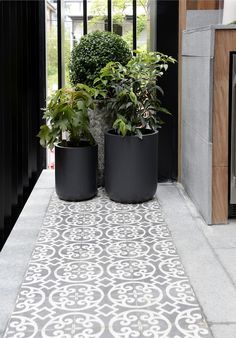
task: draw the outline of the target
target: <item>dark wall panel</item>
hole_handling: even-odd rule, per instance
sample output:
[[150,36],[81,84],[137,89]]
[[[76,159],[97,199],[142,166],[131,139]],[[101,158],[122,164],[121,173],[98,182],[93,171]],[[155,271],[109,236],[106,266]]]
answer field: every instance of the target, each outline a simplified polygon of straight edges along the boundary
[[1,247],[9,234],[41,171],[45,166],[45,151],[40,148],[37,135],[41,121],[42,113],[40,108],[45,106],[46,88],[45,63],[45,0],[23,1],[0,1],[0,100],[0,206],[0,245]]
[[[159,133],[159,180],[167,180],[169,179],[176,180],[178,173],[178,66],[177,63],[169,67],[168,71],[160,82],[161,86],[164,90],[165,94],[162,100],[163,106],[167,108],[172,114],[172,116],[163,115],[163,119],[165,123]],[[179,1],[175,0],[157,0],[157,50],[165,54],[170,55],[177,59],[178,59],[178,25]]]

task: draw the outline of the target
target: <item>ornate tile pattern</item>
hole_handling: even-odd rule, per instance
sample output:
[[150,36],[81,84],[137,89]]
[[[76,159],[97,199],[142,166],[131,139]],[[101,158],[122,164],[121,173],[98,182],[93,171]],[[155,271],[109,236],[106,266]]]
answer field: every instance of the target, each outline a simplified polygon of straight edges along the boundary
[[192,338],[211,337],[197,301],[185,273],[156,199],[146,203],[134,205],[124,205],[111,202],[101,188],[96,198],[85,202],[71,203],[62,201],[53,195],[41,230],[16,302],[15,310],[9,322],[5,338],[55,337],[60,338],[146,338]]

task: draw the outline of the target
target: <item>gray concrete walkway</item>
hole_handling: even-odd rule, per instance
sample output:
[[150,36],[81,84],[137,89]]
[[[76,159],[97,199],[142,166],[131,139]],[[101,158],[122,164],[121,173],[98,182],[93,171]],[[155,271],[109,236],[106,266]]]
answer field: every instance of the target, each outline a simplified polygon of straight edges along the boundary
[[[170,230],[179,255],[203,313],[215,338],[236,338],[236,290],[235,286],[236,278],[235,260],[236,256],[236,224],[209,227],[203,221],[179,184],[161,184],[158,188],[157,195],[167,223]],[[52,172],[44,171],[21,215],[10,237],[0,255],[0,338],[4,333],[10,316],[15,307],[16,299],[38,236],[54,185]],[[117,293],[116,286],[112,285],[111,297],[115,299],[116,306],[120,306],[119,299],[116,300]],[[175,337],[182,338],[202,337],[202,335],[189,335],[178,332]],[[127,284],[123,291],[125,292],[131,290],[139,293],[141,287],[137,285],[137,290]],[[58,294],[53,301],[56,309],[58,306]],[[148,291],[152,303],[152,290]],[[175,336],[168,335],[162,337],[174,338]],[[36,299],[41,299],[39,294]],[[122,233],[118,231],[116,236]],[[113,325],[117,330],[117,324]],[[116,252],[113,256],[119,251],[117,247]],[[69,290],[61,290],[64,292]]]
[[163,184],[158,187],[157,195],[163,211],[165,219],[168,225],[185,269],[195,293],[202,308],[206,319],[210,327],[215,338],[236,338],[236,221],[230,221],[228,225],[207,226],[188,197],[180,184]]

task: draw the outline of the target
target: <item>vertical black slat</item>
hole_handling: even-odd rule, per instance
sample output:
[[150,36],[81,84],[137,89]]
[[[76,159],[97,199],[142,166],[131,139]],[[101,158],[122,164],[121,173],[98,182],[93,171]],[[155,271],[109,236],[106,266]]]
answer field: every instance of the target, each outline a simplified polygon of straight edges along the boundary
[[[9,22],[8,13],[9,10],[7,6],[6,2],[1,2],[2,9],[1,26],[1,53],[4,48],[4,53],[2,53],[2,63],[1,61],[2,68],[1,77],[3,94],[1,98],[2,101],[0,107],[1,111],[2,123],[3,126],[2,131],[2,153],[3,157],[1,159],[3,175],[2,196],[3,205],[2,206],[3,210],[2,211],[3,215],[2,226],[2,237],[4,242],[6,235],[6,222],[10,217],[11,206],[10,203],[10,170],[8,170],[9,162],[9,152],[7,152],[7,147],[10,143],[11,133],[11,129],[8,123],[9,118],[8,113],[7,97],[6,93],[8,92],[9,86],[9,76],[7,67],[8,67],[9,58],[7,57],[9,52],[9,43],[7,34]],[[9,134],[9,144],[7,141],[7,134]],[[8,124],[8,129],[5,129]]]
[[108,10],[108,23],[107,30],[111,32],[113,31],[112,15],[112,0],[108,0],[107,6]]
[[36,137],[38,130],[38,105],[39,107],[38,99],[38,95],[35,95],[35,93],[39,92],[39,76],[38,67],[39,63],[38,58],[39,51],[38,44],[39,39],[38,38],[38,6],[39,2],[35,0],[31,6],[32,13],[31,18],[31,27],[36,27],[35,31],[33,31],[31,35],[32,43],[32,58],[31,69],[29,69],[30,73],[33,74],[32,79],[32,85],[33,91],[32,100],[31,115],[32,135],[31,133],[32,155],[32,175],[33,175],[32,179],[35,180],[35,176],[37,171],[37,161],[38,141]]
[[19,1],[13,1],[12,4],[10,16],[11,23],[11,27],[9,31],[9,38],[11,41],[10,55],[12,55],[11,60],[11,79],[12,77],[11,89],[13,93],[18,93],[18,94],[13,97],[11,101],[11,112],[12,134],[12,148],[11,152],[12,156],[11,165],[11,217],[10,221],[8,225],[7,233],[11,231],[12,226],[12,222],[14,222],[17,216],[18,208],[18,196],[20,192],[18,183],[20,180],[18,175],[21,173],[21,168],[19,168],[19,150],[20,146],[18,143],[19,115],[18,98],[19,96],[17,82],[18,78],[17,69],[18,71],[18,62],[17,39],[18,29],[17,25],[18,11],[20,3]]
[[[38,88],[39,95],[38,100],[38,109],[37,113],[38,129],[39,131],[40,125],[44,123],[43,118],[42,120],[43,114],[41,108],[45,107],[46,103],[46,19],[45,10],[46,10],[44,1],[40,1],[38,4],[39,8],[38,9],[38,20],[37,24],[39,31],[38,56],[38,71],[39,75]],[[37,144],[38,148],[37,155],[37,170],[39,175],[42,169],[46,168],[46,153],[45,149],[41,147],[39,143],[39,139],[37,139]]]
[[133,0],[133,50],[136,50],[137,48],[137,0]]
[[[17,142],[18,136],[18,126],[17,95],[11,100],[12,110],[12,163],[11,161],[12,169],[12,183],[11,187],[12,191],[12,215],[15,215],[15,210],[17,205],[18,199],[18,188],[17,175],[18,169],[18,146]],[[11,63],[11,76],[12,80],[11,89],[13,92],[17,92],[17,78],[16,74],[17,68],[17,52],[15,36],[15,32],[17,29],[17,11],[18,3],[14,1],[14,7],[11,14],[14,18],[12,24],[12,28],[10,32],[10,36],[9,39],[12,40],[11,47],[11,54],[14,55],[13,59]]]
[[57,28],[58,56],[58,88],[62,88],[64,86],[65,82],[65,77],[64,58],[64,0],[57,0]]
[[27,7],[26,9],[27,4],[24,0],[21,3],[21,10],[19,13],[19,23],[18,27],[19,41],[19,65],[20,63],[19,87],[22,88],[21,93],[21,98],[19,102],[19,109],[21,110],[22,118],[22,162],[23,198],[24,199],[26,198],[29,186],[28,163],[29,159],[28,158],[28,142],[29,138],[28,125],[28,94],[27,85],[30,74],[25,71],[27,65],[29,61],[28,48],[22,48],[22,44],[24,44],[23,39],[25,39],[27,44],[28,35],[27,22],[26,18],[27,12]]
[[[36,136],[39,126],[39,120],[40,98],[45,96],[45,91],[41,94],[43,79],[40,83],[39,75],[43,69],[41,63],[43,56],[39,55],[43,52],[39,49],[39,7],[45,1],[0,1],[0,52],[1,56],[0,69],[0,90],[2,94],[1,98],[0,113],[0,231],[0,246],[2,246],[14,224],[22,206],[22,202],[25,202],[42,167],[42,163],[39,157],[39,144]],[[23,201],[17,197],[22,190],[22,179],[25,187],[28,183],[28,188],[25,192]],[[12,206],[14,206],[14,211],[12,214]]]
[[9,67],[11,62],[10,57],[10,45],[11,41],[9,41],[10,18],[11,8],[14,4],[13,3],[9,4],[3,1],[2,4],[2,14],[1,21],[2,25],[1,44],[2,42],[1,50],[4,50],[4,54],[2,54],[3,57],[1,61],[2,67],[1,80],[5,82],[2,87],[1,103],[0,107],[1,111],[3,127],[3,135],[2,133],[3,141],[2,145],[3,147],[3,157],[0,159],[3,164],[3,195],[0,204],[3,200],[3,230],[3,239],[5,239],[10,231],[11,207],[11,168],[12,164],[11,161],[12,139],[11,110],[11,100],[9,100],[9,93],[11,93],[11,72],[9,71]]
[[[4,142],[4,121],[3,117],[4,111],[4,97],[0,100],[2,100],[0,107],[0,160],[1,158],[0,165],[0,218],[0,249],[3,244],[4,238],[4,205],[5,201],[4,194],[4,148],[3,150]],[[4,31],[3,18],[4,13],[3,10],[3,4],[4,3],[0,2],[0,61],[1,59],[0,66],[0,74],[4,75],[3,52],[3,36],[4,34],[3,29]],[[4,87],[3,80],[3,76],[1,76],[0,79],[0,90],[2,94],[3,92],[3,85]]]
[[87,5],[87,0],[83,0],[83,33],[85,36],[88,32],[88,20]]
[[11,63],[12,77],[13,81],[11,87],[12,87],[12,91],[18,93],[12,101],[12,126],[13,130],[12,135],[12,168],[13,166],[12,175],[12,215],[14,218],[17,212],[18,201],[18,197],[20,193],[21,169],[19,161],[20,144],[19,143],[19,130],[20,116],[19,112],[20,112],[18,101],[20,95],[18,88],[18,68],[19,70],[18,64],[19,60],[18,59],[18,50],[17,46],[18,34],[18,11],[20,7],[20,2],[15,2],[15,5],[12,11],[11,15],[14,15],[14,20],[12,20],[12,26],[11,28],[12,32],[9,38],[13,39],[11,49],[11,54],[14,55],[14,59]]
[[4,180],[5,180],[4,189],[4,236],[6,237],[9,233],[10,229],[11,207],[12,200],[11,197],[11,189],[12,155],[11,153],[12,149],[12,134],[11,111],[11,101],[9,98],[9,93],[11,93],[11,88],[12,76],[11,72],[10,45],[13,42],[9,40],[9,35],[11,16],[11,10],[15,4],[12,2],[3,2],[4,9],[3,18],[2,18],[4,26],[3,46],[5,55],[9,57],[4,57],[4,68],[3,77],[6,81],[5,84],[4,93],[7,95],[3,95],[4,103],[4,107],[3,111],[4,117],[4,156],[4,171],[5,175]]
[[[172,114],[172,117],[164,113],[162,117],[165,123],[159,133],[159,179],[162,180],[177,179],[178,171],[178,94],[178,67],[176,63],[175,65],[170,65],[166,74],[160,79],[159,84],[163,89],[165,94],[161,99],[162,105],[168,109]],[[177,59],[178,59],[178,36],[179,2],[175,0],[157,0],[157,50],[165,54],[170,55]]]
[[[27,68],[30,75],[30,98],[29,113],[30,135],[29,139],[30,147],[30,183],[31,187],[34,180],[34,176],[36,171],[37,162],[36,161],[36,154],[37,150],[36,143],[36,133],[37,116],[35,116],[35,112],[37,103],[37,98],[35,94],[38,90],[37,83],[38,79],[36,75],[37,71],[36,64],[37,66],[37,48],[35,48],[35,44],[37,47],[37,29],[34,30],[30,29],[29,32],[29,43],[31,47],[30,50],[30,57],[29,64]],[[28,2],[28,10],[30,14],[29,19],[29,27],[35,27],[36,10],[37,2],[33,1],[34,2]]]
[[21,82],[21,78],[24,76],[23,71],[23,67],[18,66],[23,64],[21,48],[21,41],[22,33],[21,35],[22,21],[22,2],[20,1],[17,8],[17,28],[15,33],[16,37],[17,62],[16,73],[17,78],[16,82],[17,88],[17,113],[18,117],[17,140],[18,168],[17,172],[18,178],[17,177],[18,187],[18,207],[21,207],[23,204],[23,157],[22,159],[23,153],[22,141],[23,133],[23,118],[21,106],[22,106],[22,101],[23,93],[24,89]]
[[[26,101],[27,109],[28,141],[27,148],[28,146],[28,171],[29,185],[32,177],[33,157],[33,149],[31,141],[32,139],[32,121],[31,112],[33,107],[33,103],[32,102],[34,93],[33,90],[33,83],[34,79],[32,79],[31,69],[34,67],[32,66],[33,60],[33,56],[32,49],[33,47],[32,42],[32,38],[34,31],[35,30],[30,29],[30,28],[32,24],[32,7],[34,3],[35,2],[28,2],[27,0],[26,4],[26,8],[27,22],[26,26],[27,34],[27,43],[28,47],[27,50],[28,54],[27,59],[27,64],[25,64],[25,70],[27,74],[27,81],[26,85],[27,95]],[[26,43],[24,40],[24,45],[23,43],[24,48],[26,47]]]
[[[21,80],[23,85],[25,89],[23,96],[23,100],[21,104],[21,109],[23,113],[24,135],[24,147],[23,162],[25,173],[24,194],[24,198],[26,198],[28,194],[29,187],[30,169],[30,160],[29,151],[30,151],[29,147],[30,133],[29,128],[30,130],[29,119],[29,101],[30,97],[29,88],[30,74],[28,71],[28,65],[30,61],[30,49],[31,47],[29,43],[29,19],[30,13],[28,13],[28,3],[23,1],[22,2],[22,26],[21,35],[22,33],[21,39],[24,35],[24,40],[21,47],[22,50],[23,66],[25,72],[25,76]],[[27,43],[28,48],[24,48]]]

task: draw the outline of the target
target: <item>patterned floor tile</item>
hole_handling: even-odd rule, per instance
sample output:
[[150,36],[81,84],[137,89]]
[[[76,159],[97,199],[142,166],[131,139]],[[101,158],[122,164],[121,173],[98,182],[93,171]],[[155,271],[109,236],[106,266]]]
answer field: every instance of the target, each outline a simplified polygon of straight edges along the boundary
[[16,302],[16,305],[4,338],[37,338],[41,337],[74,338],[130,338],[135,337],[146,338],[211,338],[210,334],[173,242],[170,232],[163,218],[160,206],[156,199],[142,204],[121,204],[110,201],[101,188],[97,197],[90,201],[69,203],[60,200],[53,194],[49,207]]

